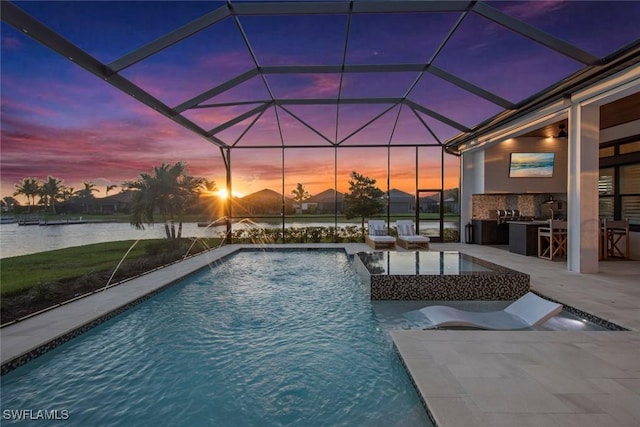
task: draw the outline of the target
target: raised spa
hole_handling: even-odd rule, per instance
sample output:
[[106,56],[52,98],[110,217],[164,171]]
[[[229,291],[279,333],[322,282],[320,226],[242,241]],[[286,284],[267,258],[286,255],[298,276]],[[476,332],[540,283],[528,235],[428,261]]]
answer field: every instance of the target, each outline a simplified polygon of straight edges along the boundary
[[370,289],[372,300],[514,300],[528,292],[530,287],[530,279],[529,275],[455,251],[426,251],[405,252],[381,251],[379,252],[358,252],[354,258],[354,267],[363,281]]

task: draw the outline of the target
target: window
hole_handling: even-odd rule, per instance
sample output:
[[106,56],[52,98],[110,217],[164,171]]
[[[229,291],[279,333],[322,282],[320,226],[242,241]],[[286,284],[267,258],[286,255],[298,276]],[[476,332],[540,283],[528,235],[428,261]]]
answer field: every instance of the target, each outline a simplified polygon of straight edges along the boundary
[[605,195],[613,195],[615,192],[615,182],[614,180],[615,168],[608,168],[604,169],[600,169],[599,184],[598,182],[599,192],[600,196]]
[[599,194],[599,218],[614,219],[629,219],[632,231],[640,231],[640,136],[635,136],[608,143],[600,149],[600,169],[598,186]]
[[633,164],[620,167],[620,178],[621,218],[628,218],[630,223],[636,225],[640,225],[640,164]]
[[614,156],[615,154],[615,148],[613,147],[606,147],[604,148],[600,148],[599,153],[599,157],[601,158]]
[[615,183],[615,168],[600,169],[598,185],[599,193],[599,215],[601,219],[607,219],[611,220],[614,219],[614,205]]
[[625,144],[620,145],[620,154],[625,154],[632,153],[640,151],[640,141],[637,141],[629,143]]

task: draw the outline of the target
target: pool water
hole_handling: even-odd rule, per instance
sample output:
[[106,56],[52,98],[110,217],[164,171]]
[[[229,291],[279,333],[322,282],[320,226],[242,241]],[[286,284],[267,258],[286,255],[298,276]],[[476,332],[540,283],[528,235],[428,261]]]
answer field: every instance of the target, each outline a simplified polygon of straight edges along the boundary
[[[395,329],[424,329],[433,325],[423,317],[415,315],[415,311],[431,305],[443,305],[469,311],[496,311],[505,309],[513,301],[371,301],[378,320],[383,327],[388,330]],[[601,331],[614,330],[588,320],[571,313],[566,307],[563,311],[540,325],[522,330],[573,331]]]
[[342,251],[294,251],[276,252],[242,251],[212,269],[203,270],[145,302],[2,377],[2,403],[3,425],[11,423],[5,416],[7,410],[69,411],[65,425],[124,426],[397,426],[430,425],[428,418],[389,338],[378,322],[364,288]]
[[500,269],[500,266],[473,257],[457,251],[409,251],[405,252],[387,251],[377,251],[379,252],[357,253],[371,274],[380,275],[456,275],[492,272],[496,269]]

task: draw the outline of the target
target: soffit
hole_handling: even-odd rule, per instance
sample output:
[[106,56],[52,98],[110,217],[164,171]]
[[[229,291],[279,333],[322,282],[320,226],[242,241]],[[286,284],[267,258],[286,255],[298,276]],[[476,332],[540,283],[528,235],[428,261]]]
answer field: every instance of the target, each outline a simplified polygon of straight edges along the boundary
[[[640,92],[604,105],[600,107],[600,129],[602,130],[634,121],[640,120]],[[522,135],[522,137],[538,137],[543,138],[556,137],[560,129],[560,125],[563,124],[567,132],[568,121],[565,119],[545,126]]]

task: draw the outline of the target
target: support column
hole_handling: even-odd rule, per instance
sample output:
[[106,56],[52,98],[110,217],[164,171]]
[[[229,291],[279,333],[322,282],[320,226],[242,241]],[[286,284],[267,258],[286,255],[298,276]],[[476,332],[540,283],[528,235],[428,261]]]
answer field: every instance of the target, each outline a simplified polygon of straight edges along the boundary
[[472,220],[472,195],[477,194],[484,193],[484,149],[479,151],[464,153],[460,162],[461,172],[461,189],[460,193],[461,225],[461,229]]
[[232,214],[233,216],[232,207],[232,187],[231,164],[231,149],[227,148],[225,149],[221,148],[221,151],[225,166],[226,180],[225,185],[227,193],[227,197],[224,201],[224,208],[226,220],[226,225],[225,244],[232,244]]
[[599,174],[599,123],[600,117],[599,106],[595,105],[584,106],[579,104],[572,104],[569,110],[568,167],[568,182],[567,186],[568,200],[568,257],[567,264],[568,270],[581,273],[598,273],[599,206],[598,182]]

